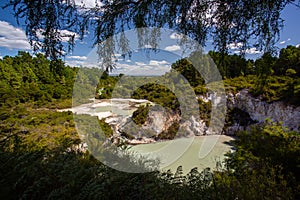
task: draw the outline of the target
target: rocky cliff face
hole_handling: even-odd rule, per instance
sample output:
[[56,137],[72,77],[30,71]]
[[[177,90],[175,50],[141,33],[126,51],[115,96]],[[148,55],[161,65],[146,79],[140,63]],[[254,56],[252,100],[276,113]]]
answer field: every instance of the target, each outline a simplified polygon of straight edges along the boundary
[[184,122],[180,125],[182,129],[182,130],[186,131],[187,135],[197,135],[195,136],[205,135],[208,128],[205,123],[204,120],[198,119],[194,116],[191,116],[190,119]]
[[275,122],[282,122],[283,126],[285,126],[291,130],[298,130],[300,123],[300,107],[296,107],[291,105],[287,105],[281,101],[269,103],[263,101],[259,98],[256,98],[251,95],[247,89],[243,89],[235,95],[229,93],[227,101],[227,105],[229,109],[235,108],[239,108],[239,109],[248,113],[251,119],[260,123],[264,123],[267,118]]
[[154,141],[159,135],[160,134],[167,131],[172,124],[177,123],[179,123],[180,119],[180,114],[169,111],[160,106],[156,105],[151,107],[150,106],[150,110],[147,116],[146,122],[141,126],[138,125],[134,123],[131,117],[126,118],[118,127],[119,127],[117,131],[119,132],[121,136],[135,140],[140,140],[140,143],[145,143],[152,142],[148,139],[150,138]]
[[120,135],[130,139],[129,143],[135,143],[133,144],[144,143],[149,143],[154,141],[158,139],[171,139],[181,137],[187,137],[195,135],[204,135],[207,128],[205,122],[194,116],[190,116],[189,120],[182,120],[180,114],[172,111],[167,110],[162,107],[158,106],[153,106],[150,110],[148,114],[146,122],[141,126],[136,125],[132,120],[131,117],[127,118],[123,123],[118,125],[118,131]]
[[[298,130],[300,123],[300,107],[295,107],[291,105],[287,105],[283,102],[278,102],[268,103],[252,96],[246,88],[235,94],[229,93],[227,96],[227,116],[233,121],[227,122],[222,132],[213,134],[221,134],[234,135],[239,130],[244,130],[252,124],[265,122],[267,118],[275,122],[282,122],[282,124],[291,130]],[[188,119],[182,121],[180,114],[169,111],[159,106],[153,106],[150,110],[145,123],[141,126],[136,125],[132,120],[131,117],[124,119],[120,122],[114,128],[118,135],[124,136],[129,142],[134,144],[154,142],[162,134],[169,134],[173,131],[175,135],[174,137],[186,137],[194,135],[204,135],[209,134],[209,128],[206,124],[204,119],[199,119],[199,117],[192,116]],[[209,101],[213,98],[209,95],[198,97],[198,98],[205,102]],[[174,123],[178,123],[177,129],[171,129]],[[183,130],[180,132],[177,130]]]

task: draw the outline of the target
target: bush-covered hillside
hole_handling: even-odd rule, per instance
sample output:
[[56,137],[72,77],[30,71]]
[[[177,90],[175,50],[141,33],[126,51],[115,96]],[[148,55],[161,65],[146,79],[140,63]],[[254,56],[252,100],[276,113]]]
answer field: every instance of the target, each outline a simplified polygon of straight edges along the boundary
[[[40,54],[34,56],[20,51],[16,57],[4,57],[0,62],[0,174],[0,199],[229,199],[300,199],[300,181],[299,173],[300,159],[300,141],[299,132],[285,130],[280,124],[267,123],[252,128],[250,131],[238,133],[237,138],[234,143],[235,151],[227,153],[228,159],[222,163],[226,166],[215,171],[208,169],[201,171],[194,169],[185,176],[180,165],[176,172],[155,172],[140,174],[134,174],[117,171],[108,167],[94,158],[89,152],[82,152],[79,148],[80,141],[71,112],[56,112],[57,108],[70,107],[72,94],[73,83],[77,75],[87,90],[94,89],[96,98],[110,98],[115,85],[121,77],[102,76],[99,83],[99,69],[84,69],[85,73],[78,75],[78,69],[67,66],[61,61],[50,61]],[[300,63],[299,48],[289,46],[281,51],[278,58],[267,54],[255,61],[247,60],[235,55],[222,55],[218,53],[210,52],[218,66],[224,79],[225,85],[228,91],[236,92],[244,88],[249,88],[252,94],[260,96],[269,102],[280,100],[295,104],[299,101],[299,75]],[[149,84],[135,90],[133,97],[138,98],[145,98],[172,109],[177,108],[178,103],[175,95],[168,89],[157,84]],[[204,95],[206,90],[204,81],[192,71],[192,66],[185,59],[174,63],[172,69],[181,72],[198,95]],[[200,115],[204,118],[209,118],[209,111],[210,103],[199,101]],[[129,81],[123,92],[120,88],[116,91],[115,96],[129,95],[131,89]],[[113,132],[103,121],[99,121],[108,138]],[[136,116],[137,120],[143,122],[145,118],[145,112],[140,108]],[[176,124],[163,137],[172,138],[173,129],[179,128]],[[239,116],[246,119],[242,112],[238,110]],[[139,167],[145,167],[145,163],[141,162]]]

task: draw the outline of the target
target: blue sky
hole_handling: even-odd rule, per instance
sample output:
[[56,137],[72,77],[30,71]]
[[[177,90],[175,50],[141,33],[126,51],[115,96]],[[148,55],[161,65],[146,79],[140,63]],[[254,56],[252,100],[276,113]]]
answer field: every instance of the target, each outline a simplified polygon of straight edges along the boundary
[[[153,71],[153,67],[157,66],[169,68],[170,64],[180,57],[179,55],[181,50],[179,46],[177,45],[176,40],[177,39],[175,34],[169,33],[169,35],[164,37],[162,41],[164,43],[161,48],[161,51],[157,54],[152,53],[147,55],[140,53],[136,50],[131,59],[121,60],[118,64],[120,64],[118,73],[130,66],[134,65],[136,68],[141,67],[139,71],[138,69],[135,73],[142,73],[146,68]],[[16,55],[19,50],[31,52],[31,48],[26,38],[24,30],[24,24],[21,23],[21,26],[18,26],[12,12],[11,8],[4,9],[0,8],[1,15],[0,16],[0,58],[1,58],[7,55],[12,56]],[[300,17],[300,9],[291,5],[286,7],[282,14],[282,17],[285,21],[283,30],[281,32],[281,36],[277,46],[282,49],[288,45],[296,45],[300,44],[300,27],[299,23]],[[76,40],[76,46],[72,54],[66,55],[64,59],[66,63],[73,66],[88,65],[96,62],[94,50],[92,48],[93,41],[91,36],[86,36],[83,41]],[[261,55],[255,48],[247,50],[247,58],[255,58]],[[95,0],[84,0],[86,6],[91,7],[95,5]],[[213,48],[208,44],[204,51],[208,51]],[[0,2],[0,7],[4,5],[7,1],[5,0]],[[236,45],[231,44],[232,51],[235,51]],[[159,72],[163,69],[157,67]],[[76,0],[76,2],[80,2],[83,0]]]

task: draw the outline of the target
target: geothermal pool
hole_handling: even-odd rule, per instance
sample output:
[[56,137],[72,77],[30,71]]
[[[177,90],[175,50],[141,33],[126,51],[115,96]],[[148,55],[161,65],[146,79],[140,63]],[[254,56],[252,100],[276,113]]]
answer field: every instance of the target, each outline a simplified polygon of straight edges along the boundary
[[233,151],[233,146],[229,143],[235,139],[229,136],[221,135],[210,135],[208,136],[196,136],[193,138],[185,138],[174,140],[167,141],[148,144],[142,144],[133,146],[131,150],[139,154],[147,156],[154,159],[156,158],[160,160],[160,167],[163,171],[167,171],[169,168],[172,172],[176,172],[178,166],[183,166],[183,173],[186,174],[195,167],[200,171],[208,167],[212,170],[216,168],[217,162],[224,160],[226,152]]

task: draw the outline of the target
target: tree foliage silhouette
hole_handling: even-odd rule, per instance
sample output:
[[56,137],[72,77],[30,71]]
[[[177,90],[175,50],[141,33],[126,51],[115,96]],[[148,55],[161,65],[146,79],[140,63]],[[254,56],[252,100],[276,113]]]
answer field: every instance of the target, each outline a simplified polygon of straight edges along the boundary
[[[12,6],[16,17],[25,19],[26,29],[26,33],[34,50],[40,50],[45,52],[46,56],[55,59],[63,54],[66,49],[63,41],[68,40],[68,51],[73,49],[75,42],[75,38],[79,36],[82,38],[91,27],[94,31],[94,44],[99,44],[106,41],[101,48],[100,54],[107,55],[113,53],[115,49],[108,47],[112,44],[117,43],[123,54],[129,53],[128,41],[125,35],[121,35],[117,41],[107,41],[108,38],[118,33],[134,28],[152,27],[173,29],[197,41],[203,46],[207,41],[208,37],[212,37],[215,49],[221,52],[228,52],[228,44],[235,43],[241,43],[241,53],[245,53],[245,50],[252,45],[265,52],[272,52],[274,49],[274,44],[278,41],[280,31],[283,26],[283,20],[281,17],[281,12],[287,5],[292,4],[299,7],[299,0],[256,0],[252,1],[244,0],[231,0],[227,1],[221,0],[175,0],[171,1],[167,0],[153,0],[149,1],[141,0],[96,0],[96,6],[91,8],[83,6],[76,5],[74,0],[12,0],[5,6]],[[137,32],[139,39],[139,46],[143,48],[145,44],[151,44],[153,48],[156,48],[160,38],[160,33],[159,29],[154,28],[150,30],[140,29]],[[110,56],[104,62],[109,66],[112,61]]]

